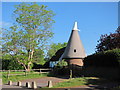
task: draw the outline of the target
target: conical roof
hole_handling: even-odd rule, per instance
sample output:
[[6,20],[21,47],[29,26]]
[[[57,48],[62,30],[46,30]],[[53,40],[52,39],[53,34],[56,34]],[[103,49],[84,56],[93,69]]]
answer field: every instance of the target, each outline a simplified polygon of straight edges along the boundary
[[71,33],[71,35],[68,42],[67,46],[62,56],[61,55],[62,59],[66,59],[73,58],[71,59],[75,58],[73,59],[80,58],[85,58],[86,56],[86,54],[81,41],[80,38],[78,31],[77,24],[77,22],[75,22],[73,29]]

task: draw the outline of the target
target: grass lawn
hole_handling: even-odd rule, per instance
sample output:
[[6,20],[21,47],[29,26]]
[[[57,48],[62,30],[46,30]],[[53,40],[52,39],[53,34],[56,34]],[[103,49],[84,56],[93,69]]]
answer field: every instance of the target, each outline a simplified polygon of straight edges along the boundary
[[101,79],[94,77],[82,77],[78,78],[75,78],[67,80],[63,82],[57,83],[57,84],[53,86],[53,88],[57,88],[70,87],[74,87],[82,85],[94,85],[103,83],[108,82],[109,82],[109,81],[105,79]]
[[9,80],[6,75],[7,74],[2,74],[2,80],[3,84],[5,84],[10,80],[14,82],[16,82],[20,80],[30,79],[35,78],[45,77],[48,76],[48,73],[40,74],[41,75],[32,73],[30,74],[26,75],[28,76],[22,75],[13,75],[9,76]]
[[[10,74],[24,74],[26,72],[10,72]],[[0,72],[0,74],[7,74],[9,72]]]

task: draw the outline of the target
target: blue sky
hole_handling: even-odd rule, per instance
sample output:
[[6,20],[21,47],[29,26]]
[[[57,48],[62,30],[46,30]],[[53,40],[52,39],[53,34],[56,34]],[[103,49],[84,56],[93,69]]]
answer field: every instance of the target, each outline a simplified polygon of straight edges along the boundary
[[[97,40],[99,40],[101,34],[106,34],[112,32],[113,32],[117,29],[118,25],[118,3],[116,2],[57,2],[59,3],[51,2],[37,2],[38,4],[42,4],[47,5],[49,9],[53,10],[56,15],[54,18],[54,19],[56,22],[53,26],[54,37],[52,38],[52,42],[57,43],[61,42],[59,43],[67,42],[70,36],[71,31],[73,27],[74,22],[77,21],[78,23],[78,27],[80,30],[79,34],[85,49],[86,52],[88,56],[89,55],[95,52],[95,48],[97,44]],[[15,10],[14,5],[21,4],[17,2],[3,2],[2,5],[2,17],[3,27],[8,28],[13,22],[12,14],[14,10]]]

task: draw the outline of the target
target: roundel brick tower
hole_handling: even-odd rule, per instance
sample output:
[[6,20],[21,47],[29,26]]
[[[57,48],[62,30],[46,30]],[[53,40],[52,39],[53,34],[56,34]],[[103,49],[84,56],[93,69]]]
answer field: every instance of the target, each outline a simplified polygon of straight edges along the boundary
[[67,46],[65,49],[65,50],[62,56],[61,55],[61,59],[65,59],[68,63],[68,65],[72,65],[83,66],[84,64],[83,65],[83,60],[86,56],[86,54],[81,41],[80,38],[78,31],[79,31],[77,26],[77,22],[75,22],[74,26],[71,33]]

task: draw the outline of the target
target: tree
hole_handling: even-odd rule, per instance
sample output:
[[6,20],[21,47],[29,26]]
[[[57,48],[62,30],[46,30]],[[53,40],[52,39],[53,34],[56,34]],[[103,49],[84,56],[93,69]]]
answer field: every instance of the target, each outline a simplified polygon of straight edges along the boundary
[[48,6],[40,5],[39,5],[35,3],[28,4],[26,3],[22,3],[20,4],[15,6],[16,10],[14,12],[14,16],[16,21],[15,25],[14,25],[8,30],[4,29],[3,34],[3,53],[8,53],[13,57],[14,57],[17,62],[22,65],[25,69],[29,71],[32,64],[34,60],[34,57],[35,49],[39,49],[38,48],[41,50],[45,47],[49,39],[53,36],[53,32],[51,30],[52,25],[54,22],[55,21],[51,18],[55,15],[52,10],[48,10],[47,7]]
[[55,43],[51,44],[49,49],[47,53],[47,57],[49,61],[52,57],[53,56],[54,56],[56,52],[60,49],[64,47],[66,47],[67,43],[64,42],[63,44],[61,43],[56,43],[58,44]]
[[101,35],[101,36],[98,42],[99,44],[98,43],[96,47],[97,51],[97,52],[106,51],[106,50],[110,50],[118,48],[120,48],[120,26],[119,26],[115,33],[111,33],[108,35],[109,34]]
[[33,54],[34,62],[34,63],[44,65],[46,61],[45,62],[44,56],[45,58],[44,51],[40,49],[35,49],[34,56]]
[[2,69],[5,70],[16,70],[23,69],[23,66],[22,66],[15,60],[14,59],[11,55],[7,54],[6,55],[2,55]]

